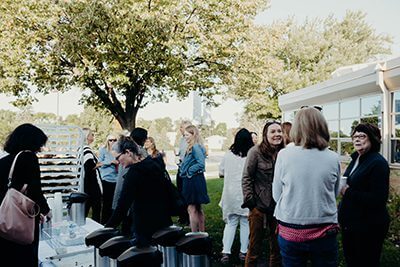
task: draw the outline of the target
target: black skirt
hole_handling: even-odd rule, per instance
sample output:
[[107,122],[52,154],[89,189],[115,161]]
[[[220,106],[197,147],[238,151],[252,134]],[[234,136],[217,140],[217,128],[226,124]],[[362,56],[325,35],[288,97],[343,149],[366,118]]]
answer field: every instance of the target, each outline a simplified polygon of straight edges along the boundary
[[204,173],[198,173],[191,177],[192,178],[184,177],[182,179],[182,194],[185,200],[187,205],[204,204],[206,204],[210,202],[209,196],[208,196],[206,183]]

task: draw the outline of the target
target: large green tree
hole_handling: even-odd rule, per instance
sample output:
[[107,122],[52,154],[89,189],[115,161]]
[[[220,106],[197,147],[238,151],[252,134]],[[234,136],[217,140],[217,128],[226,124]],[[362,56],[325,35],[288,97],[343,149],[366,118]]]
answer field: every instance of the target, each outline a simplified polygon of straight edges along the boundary
[[[277,118],[281,115],[277,100],[280,95],[329,79],[332,72],[338,68],[344,66],[374,61],[381,55],[390,53],[391,38],[386,35],[378,34],[366,21],[364,12],[349,12],[340,20],[331,16],[325,19],[308,20],[301,24],[296,23],[293,18],[283,21],[278,21],[265,27],[259,26],[245,42],[242,56],[237,63],[236,73],[241,77],[248,77],[237,80],[238,85],[233,87],[232,95],[237,99],[245,100],[247,104],[245,108],[247,113],[260,118]],[[252,68],[242,68],[246,64],[254,66]]]
[[47,0],[34,1],[30,0],[2,0],[0,4],[0,91],[17,96],[16,104],[27,104],[33,100],[33,92],[65,91],[73,87],[81,88],[84,93],[81,101],[96,107],[109,110],[123,128],[130,130],[134,128],[138,111],[148,103],[156,101],[168,101],[170,96],[186,97],[190,91],[196,90],[212,104],[212,96],[234,85],[239,87],[240,73],[233,75],[234,65],[240,55],[248,34],[252,32],[254,16],[268,5],[268,0],[205,0],[201,1],[183,0],[154,1],[150,0],[68,0],[63,1]]

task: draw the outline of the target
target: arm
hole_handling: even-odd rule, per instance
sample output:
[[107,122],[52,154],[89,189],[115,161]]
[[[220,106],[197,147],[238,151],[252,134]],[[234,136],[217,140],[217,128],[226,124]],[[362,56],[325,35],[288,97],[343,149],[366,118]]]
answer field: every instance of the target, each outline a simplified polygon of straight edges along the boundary
[[340,192],[340,185],[341,175],[341,171],[340,162],[338,162],[337,180],[335,184],[335,197],[339,197],[338,196]]
[[137,179],[140,174],[136,170],[132,169],[133,170],[129,170],[125,177],[123,179],[123,183],[122,187],[115,210],[113,212],[111,217],[107,223],[106,223],[105,227],[117,227],[125,217],[127,215],[128,211],[132,205],[137,194],[138,185],[137,184]]
[[345,192],[343,197],[348,199],[349,201],[353,201],[362,205],[373,208],[375,207],[379,207],[386,204],[388,198],[389,184],[389,173],[390,171],[387,163],[382,160],[375,162],[375,166],[373,166],[370,170],[369,176],[371,176],[370,185],[370,191],[359,191],[350,186]]
[[256,204],[255,202],[254,195],[254,177],[257,166],[257,157],[255,151],[257,151],[253,149],[248,152],[243,172],[242,186],[244,203],[242,204],[242,208],[248,207],[250,210],[254,208]]
[[102,166],[110,165],[114,162],[112,160],[108,160],[107,158],[107,154],[108,152],[106,148],[104,147],[102,147],[99,151],[99,163],[100,161]]
[[15,167],[13,176],[18,182],[18,189],[20,189],[19,184],[22,188],[23,184],[28,184],[28,191],[27,196],[29,197],[39,205],[40,209],[40,213],[47,215],[50,209],[44,196],[42,190],[39,164],[37,156],[31,152],[25,152],[21,153],[17,160]]
[[193,176],[195,174],[200,171],[204,171],[205,167],[205,155],[203,151],[200,146],[201,145],[194,145],[192,148],[192,154],[195,160],[193,164],[188,168],[188,176],[189,178]]
[[272,186],[272,192],[273,198],[275,202],[279,202],[278,201],[281,195],[282,191],[283,184],[282,180],[283,176],[282,170],[283,168],[282,163],[283,163],[281,159],[282,157],[278,152],[276,163],[275,162],[274,176]]

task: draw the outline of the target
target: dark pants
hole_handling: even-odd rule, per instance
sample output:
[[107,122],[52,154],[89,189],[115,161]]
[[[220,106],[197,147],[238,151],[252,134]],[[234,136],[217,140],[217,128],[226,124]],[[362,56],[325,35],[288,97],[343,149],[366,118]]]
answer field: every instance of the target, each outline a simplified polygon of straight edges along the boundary
[[278,235],[278,239],[282,258],[282,262],[284,267],[307,267],[307,261],[310,260],[313,267],[336,267],[338,263],[338,246],[336,238],[336,232],[335,234],[331,234],[322,238],[304,242],[296,242],[288,241]]
[[376,267],[380,266],[380,258],[384,239],[386,235],[388,230],[388,226],[382,226],[367,232],[358,232],[346,230],[342,230],[342,241],[345,260],[348,267]]
[[85,205],[85,213],[86,217],[88,216],[90,208],[91,210],[92,208],[92,219],[99,223],[101,223],[100,217],[101,215],[101,205],[102,201],[101,198],[102,198],[101,194],[91,194],[91,192],[89,193],[85,190],[86,193],[88,193],[89,197]]
[[260,211],[256,208],[253,208],[249,214],[249,225],[250,229],[249,246],[245,262],[245,267],[257,266],[257,262],[261,256],[263,249],[262,245],[265,234],[267,231],[267,238],[269,242],[269,267],[281,267],[281,258],[278,244],[277,239],[276,229],[277,225],[276,219],[271,214],[267,214]]
[[[179,215],[179,223],[185,225],[189,225],[189,215],[186,208],[185,208],[181,215]],[[180,175],[180,170],[178,167],[178,171],[176,177],[176,183],[178,191],[182,194],[183,184],[182,178]]]
[[102,224],[108,223],[107,222],[111,216],[112,212],[112,206],[116,184],[117,183],[113,182],[102,181],[103,189],[103,200],[102,213],[101,220]]

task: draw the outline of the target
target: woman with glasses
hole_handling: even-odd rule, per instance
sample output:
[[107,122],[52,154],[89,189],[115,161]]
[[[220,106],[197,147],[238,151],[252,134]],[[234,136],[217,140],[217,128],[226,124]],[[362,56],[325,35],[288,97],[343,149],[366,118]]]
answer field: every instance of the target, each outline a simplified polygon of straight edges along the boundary
[[255,266],[260,263],[260,259],[262,255],[263,241],[268,225],[268,232],[267,237],[269,241],[269,267],[277,267],[281,266],[281,258],[277,242],[276,229],[276,221],[273,215],[275,204],[272,198],[272,184],[274,172],[274,167],[277,154],[284,146],[281,126],[279,122],[275,121],[268,121],[263,128],[261,143],[252,147],[248,152],[243,172],[242,186],[243,194],[243,201],[242,208],[249,208],[250,211],[248,220],[250,229],[249,246],[245,261],[245,267]]
[[120,195],[115,209],[110,219],[105,226],[108,227],[116,227],[124,220],[129,209],[134,211],[133,221],[135,241],[135,245],[139,247],[144,247],[150,245],[152,240],[152,235],[157,231],[165,227],[172,225],[172,221],[168,211],[167,181],[164,175],[164,169],[155,161],[150,157],[142,158],[137,144],[129,137],[121,137],[118,143],[118,149],[121,153],[117,157],[121,165],[128,170],[124,178]]
[[111,215],[112,210],[112,206],[118,173],[118,162],[115,158],[115,151],[112,149],[117,140],[116,136],[112,135],[108,135],[104,146],[100,148],[99,152],[99,156],[97,165],[99,169],[101,175],[103,190],[103,200],[101,220],[102,224],[107,222]]
[[348,267],[359,266],[379,266],[381,252],[384,239],[388,231],[389,223],[389,215],[386,207],[389,191],[389,168],[388,163],[379,152],[381,143],[381,136],[379,128],[372,124],[366,123],[361,123],[354,128],[352,135],[352,139],[355,151],[351,156],[352,159],[344,174],[347,179],[347,184],[341,190],[342,200],[339,206],[339,222],[341,227],[343,248],[346,262]]
[[288,146],[279,152],[276,162],[273,184],[273,198],[277,202],[274,215],[278,221],[278,240],[282,257],[283,267],[301,266],[306,267],[309,260],[313,267],[337,267],[337,255],[338,247],[336,237],[338,229],[336,198],[339,192],[340,172],[340,164],[338,154],[328,149],[330,136],[327,123],[321,112],[313,107],[307,107],[299,110],[296,115],[291,129],[290,136],[294,145]]
[[100,173],[97,166],[98,160],[97,156],[95,155],[90,146],[94,140],[94,133],[88,128],[83,128],[84,140],[83,154],[84,176],[84,192],[88,195],[88,199],[85,206],[85,216],[87,217],[91,208],[92,210],[92,219],[100,223],[102,199],[102,185]]

